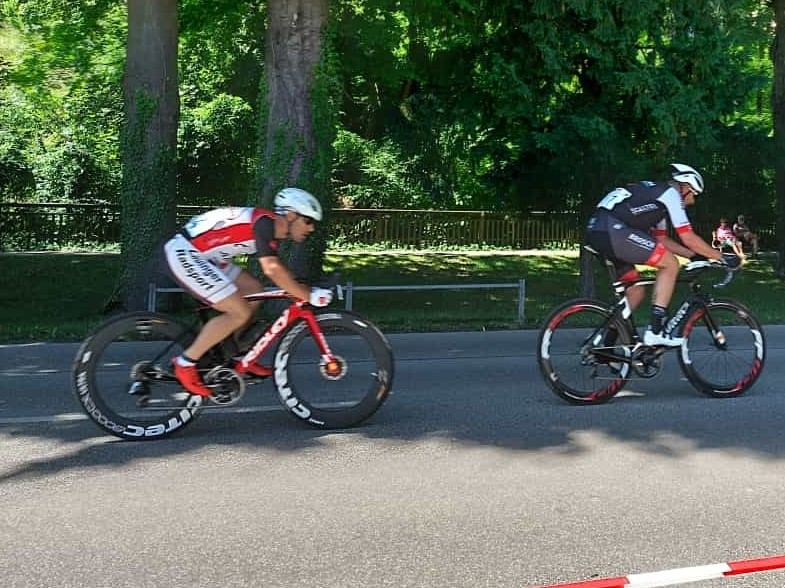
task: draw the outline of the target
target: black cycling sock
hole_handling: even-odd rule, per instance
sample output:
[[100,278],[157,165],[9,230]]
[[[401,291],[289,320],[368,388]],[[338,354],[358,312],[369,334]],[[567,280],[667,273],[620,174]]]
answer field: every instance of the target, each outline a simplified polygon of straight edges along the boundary
[[652,305],[651,324],[651,329],[653,333],[660,333],[662,330],[664,321],[666,314],[666,308],[658,305]]

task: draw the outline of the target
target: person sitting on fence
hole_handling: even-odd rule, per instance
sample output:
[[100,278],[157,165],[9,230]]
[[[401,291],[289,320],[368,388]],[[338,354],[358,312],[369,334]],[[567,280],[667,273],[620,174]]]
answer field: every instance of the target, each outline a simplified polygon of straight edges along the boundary
[[[635,264],[643,264],[658,268],[654,290],[650,324],[644,332],[643,341],[645,345],[681,346],[683,339],[664,331],[666,311],[674,290],[680,267],[676,255],[697,260],[724,260],[731,269],[739,267],[742,259],[730,253],[723,255],[693,231],[685,207],[695,203],[695,197],[704,190],[703,178],[695,169],[687,165],[674,163],[670,181],[657,183],[646,181],[617,188],[608,193],[599,203],[587,226],[586,241],[614,264],[618,280],[631,282],[639,277]],[[632,308],[638,307],[646,292],[643,286],[633,286],[626,290],[627,300]],[[668,237],[667,222],[668,218],[683,245]],[[604,344],[613,345],[615,331],[609,331]]]
[[720,218],[719,225],[713,232],[713,246],[720,250],[726,246],[731,248],[735,254],[741,258],[745,258],[741,245],[735,236],[731,228],[728,226],[726,218]]
[[[193,217],[164,246],[165,259],[174,278],[193,296],[204,301],[220,313],[208,321],[192,343],[177,357],[173,358],[175,375],[184,388],[194,394],[207,397],[212,393],[200,378],[196,365],[199,359],[212,347],[247,325],[253,318],[260,302],[248,302],[243,295],[260,292],[264,286],[255,276],[230,262],[235,255],[248,254],[257,258],[264,274],[276,285],[290,294],[315,306],[326,306],[332,301],[332,290],[307,286],[297,281],[291,270],[277,257],[278,242],[287,238],[299,243],[304,242],[315,228],[315,222],[323,220],[322,206],[312,194],[297,188],[284,188],[274,197],[274,210],[247,207],[218,208]],[[272,367],[255,364],[246,367],[238,362],[233,369],[264,378],[272,374]]]
[[753,248],[752,255],[753,257],[757,256],[759,247],[758,244],[758,236],[750,230],[746,223],[744,215],[738,215],[736,223],[733,224],[732,230],[737,239],[742,243],[747,243]]

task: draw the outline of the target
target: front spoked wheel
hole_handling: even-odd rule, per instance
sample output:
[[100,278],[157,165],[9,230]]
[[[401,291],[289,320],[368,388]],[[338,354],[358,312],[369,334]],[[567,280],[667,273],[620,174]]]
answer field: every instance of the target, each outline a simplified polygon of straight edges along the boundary
[[715,397],[735,397],[741,395],[755,383],[763,368],[766,354],[766,343],[764,331],[756,318],[745,306],[734,300],[715,300],[708,303],[705,308],[697,308],[687,319],[682,332],[685,342],[680,351],[679,358],[681,369],[691,384],[700,392]]
[[169,316],[152,312],[138,312],[119,315],[100,326],[80,347],[73,368],[73,385],[76,396],[86,414],[105,431],[124,439],[146,440],[161,438],[180,430],[192,421],[202,403],[202,398],[185,392],[173,375],[171,358],[180,354],[193,340],[195,334],[189,327]]
[[539,366],[546,383],[557,396],[573,404],[598,404],[606,402],[619,392],[628,379],[631,366],[629,361],[632,345],[632,335],[626,322],[619,320],[610,325],[610,330],[605,326],[613,310],[602,302],[589,299],[571,300],[557,308],[549,315],[539,336],[537,349]]
[[278,346],[275,355],[275,382],[281,402],[292,415],[312,426],[329,429],[350,427],[361,423],[375,413],[387,398],[393,382],[394,362],[391,346],[385,336],[368,320],[348,311],[319,310],[313,313],[332,354],[333,361],[327,361],[322,355],[312,332],[304,320],[297,322],[285,335]]

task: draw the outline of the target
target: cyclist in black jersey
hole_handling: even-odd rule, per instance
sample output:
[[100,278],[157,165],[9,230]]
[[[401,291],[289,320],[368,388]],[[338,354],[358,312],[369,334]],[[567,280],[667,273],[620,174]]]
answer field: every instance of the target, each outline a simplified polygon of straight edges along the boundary
[[[643,264],[658,268],[654,290],[650,325],[646,329],[643,339],[645,345],[681,346],[683,339],[663,332],[667,308],[673,293],[680,265],[676,255],[694,260],[703,259],[724,260],[730,268],[738,268],[742,262],[737,255],[720,253],[693,231],[685,207],[695,204],[695,197],[704,191],[703,178],[697,170],[685,164],[674,163],[670,181],[661,183],[645,181],[616,188],[607,194],[599,203],[587,226],[586,242],[614,263],[617,276],[621,281],[633,281],[639,277],[635,264]],[[638,307],[645,294],[643,287],[632,287],[627,290],[627,298],[632,308]],[[668,219],[681,242],[677,242],[668,236]]]

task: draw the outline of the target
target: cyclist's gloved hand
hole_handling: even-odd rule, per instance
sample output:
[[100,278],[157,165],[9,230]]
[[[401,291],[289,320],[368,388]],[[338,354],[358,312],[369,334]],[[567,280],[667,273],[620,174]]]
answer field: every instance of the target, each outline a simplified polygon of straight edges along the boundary
[[741,261],[740,257],[735,254],[731,253],[723,253],[722,261],[731,269],[738,269],[741,265]]
[[309,303],[314,306],[321,307],[327,306],[332,301],[333,295],[331,290],[318,287],[312,287],[309,299]]

